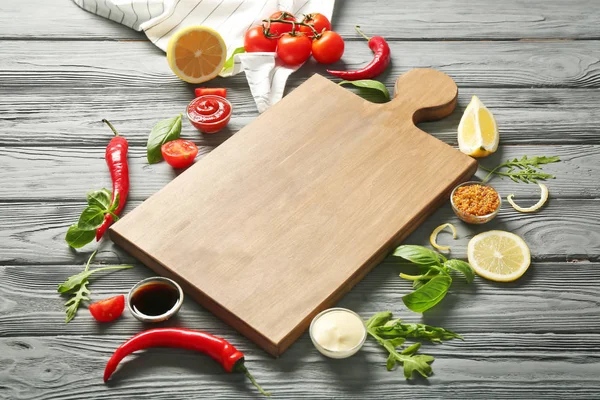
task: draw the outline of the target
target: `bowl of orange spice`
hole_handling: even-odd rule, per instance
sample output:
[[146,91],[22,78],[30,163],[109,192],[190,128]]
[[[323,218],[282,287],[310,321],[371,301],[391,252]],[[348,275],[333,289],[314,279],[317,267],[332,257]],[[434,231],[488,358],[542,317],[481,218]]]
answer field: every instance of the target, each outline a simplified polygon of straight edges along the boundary
[[498,213],[501,206],[501,198],[497,191],[489,185],[481,182],[470,181],[461,184],[454,188],[451,195],[451,203],[453,210],[458,217],[465,222],[472,224],[481,224],[491,221]]

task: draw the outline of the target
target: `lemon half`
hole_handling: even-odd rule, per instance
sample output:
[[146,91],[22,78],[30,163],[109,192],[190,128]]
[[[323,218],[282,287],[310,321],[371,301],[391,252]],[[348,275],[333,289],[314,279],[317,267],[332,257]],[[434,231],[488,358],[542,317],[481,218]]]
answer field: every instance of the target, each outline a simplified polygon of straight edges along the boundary
[[175,74],[181,79],[187,82],[196,84],[207,81],[216,77],[222,69],[226,59],[226,46],[224,41],[220,34],[213,29],[203,26],[191,26],[177,31],[171,38],[167,47],[167,51],[166,56],[170,67]]

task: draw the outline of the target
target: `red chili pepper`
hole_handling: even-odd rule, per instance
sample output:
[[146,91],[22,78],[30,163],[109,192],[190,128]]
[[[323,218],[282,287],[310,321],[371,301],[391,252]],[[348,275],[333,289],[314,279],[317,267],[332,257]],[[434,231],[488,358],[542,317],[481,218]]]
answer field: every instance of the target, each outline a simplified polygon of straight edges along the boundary
[[346,71],[326,70],[331,74],[340,78],[351,81],[374,78],[383,73],[389,64],[391,59],[390,50],[389,46],[383,37],[377,36],[370,38],[365,35],[360,31],[359,26],[355,26],[358,33],[368,40],[369,48],[374,52],[374,58],[368,65],[361,69],[350,71]]
[[155,347],[164,347],[183,348],[200,352],[206,354],[221,364],[227,372],[244,372],[256,388],[265,396],[270,396],[270,393],[264,391],[248,371],[244,364],[244,355],[226,340],[209,334],[204,332],[181,328],[157,328],[144,331],[134,336],[121,345],[115,352],[108,362],[104,372],[104,382],[108,381],[122,359],[133,352],[144,349]]
[[[128,143],[126,139],[121,137],[109,121],[102,119],[111,129],[115,136],[109,143],[106,149],[105,157],[111,176],[113,186],[111,206],[114,204],[117,194],[119,197],[119,203],[117,207],[114,211],[114,214],[119,215],[125,205],[129,190],[129,175],[127,157],[128,147]],[[113,216],[107,213],[101,226],[96,229],[96,241],[100,240],[108,228],[113,222]]]

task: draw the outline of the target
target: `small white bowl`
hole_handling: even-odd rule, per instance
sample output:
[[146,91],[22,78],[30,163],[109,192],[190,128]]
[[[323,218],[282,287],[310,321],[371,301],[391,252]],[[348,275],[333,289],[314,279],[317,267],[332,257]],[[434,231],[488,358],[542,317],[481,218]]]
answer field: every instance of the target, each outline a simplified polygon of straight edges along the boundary
[[[315,316],[312,321],[309,330],[309,334],[312,342],[319,352],[324,355],[331,358],[340,359],[347,358],[357,353],[365,343],[367,335],[367,330],[363,320],[358,314],[351,310],[345,308],[341,308],[332,308],[324,310]],[[341,350],[329,349],[318,343],[314,336],[313,330],[316,322],[323,316],[328,313],[335,312],[341,312],[339,311],[349,313],[356,317],[362,323],[363,329],[362,337],[359,343],[353,347],[347,350]]]
[[[143,322],[149,322],[153,323],[160,322],[167,320],[177,313],[181,307],[184,299],[184,294],[182,289],[179,284],[169,278],[161,277],[151,277],[142,280],[132,287],[128,294],[126,303],[131,314],[137,319]],[[177,301],[170,310],[162,314],[149,316],[142,313],[135,309],[132,304],[132,297],[136,290],[137,290],[142,286],[155,282],[165,283],[177,289],[179,295]]]

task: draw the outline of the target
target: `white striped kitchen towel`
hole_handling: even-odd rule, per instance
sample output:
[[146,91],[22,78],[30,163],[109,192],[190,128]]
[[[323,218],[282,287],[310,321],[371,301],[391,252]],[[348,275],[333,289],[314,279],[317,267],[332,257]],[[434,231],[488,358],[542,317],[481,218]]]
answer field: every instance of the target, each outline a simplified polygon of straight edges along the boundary
[[[205,25],[217,30],[223,37],[227,46],[229,58],[234,49],[243,46],[243,35],[250,27],[260,24],[262,19],[279,10],[291,11],[296,16],[313,12],[319,12],[331,19],[335,0],[72,0],[79,6],[85,10],[125,25],[138,31],[142,30],[153,43],[164,51],[172,34],[181,28],[193,25]],[[245,73],[259,112],[262,112],[282,98],[286,81],[290,74],[300,67],[283,66],[273,53],[246,53],[236,55],[234,67],[221,73],[224,77],[243,72]]]

